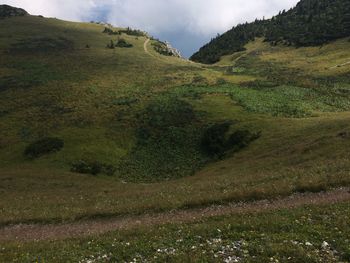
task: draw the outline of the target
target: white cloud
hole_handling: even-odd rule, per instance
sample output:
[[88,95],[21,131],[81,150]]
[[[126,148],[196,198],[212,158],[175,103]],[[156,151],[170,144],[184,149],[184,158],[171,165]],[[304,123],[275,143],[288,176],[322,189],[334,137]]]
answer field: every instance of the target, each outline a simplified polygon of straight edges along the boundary
[[277,13],[279,10],[289,8],[296,4],[299,0],[205,0],[148,0],[143,3],[138,0],[122,0],[114,2],[110,4],[111,10],[107,19],[115,24],[128,25],[143,28],[149,31],[157,32],[177,30],[178,28],[202,34],[212,34],[218,32],[223,32],[230,28],[237,23],[254,20],[256,18],[269,17]]
[[79,21],[86,19],[89,15],[92,10],[97,7],[96,3],[99,1],[87,0],[25,0],[5,0],[3,4],[13,5],[11,6],[19,7],[24,9],[31,14],[38,15],[43,15],[49,17],[55,17],[68,20]]
[[[156,36],[168,35],[172,32],[177,35],[183,32],[194,37],[209,38],[213,36],[217,33],[222,33],[239,23],[255,20],[255,18],[270,17],[276,14],[283,9],[288,9],[296,4],[300,0],[4,0],[5,4],[21,7],[33,14],[40,14],[47,16],[76,21],[86,21],[96,19],[103,17],[106,21],[118,26],[128,26],[145,30]],[[188,44],[191,45],[190,39]],[[100,12],[104,14],[98,14]]]
[[277,13],[279,10],[289,8],[296,4],[299,0],[194,0],[148,0],[146,1],[138,0],[33,0],[5,0],[4,3],[24,8],[32,14],[40,14],[51,17],[74,20],[82,20],[90,18],[90,17],[96,7],[107,6],[110,11],[106,15],[108,22],[112,22],[116,24],[133,26],[156,32],[177,30],[178,27],[206,34],[211,34],[214,32],[221,32],[230,28],[234,25],[240,22],[250,21],[256,18],[269,17]]

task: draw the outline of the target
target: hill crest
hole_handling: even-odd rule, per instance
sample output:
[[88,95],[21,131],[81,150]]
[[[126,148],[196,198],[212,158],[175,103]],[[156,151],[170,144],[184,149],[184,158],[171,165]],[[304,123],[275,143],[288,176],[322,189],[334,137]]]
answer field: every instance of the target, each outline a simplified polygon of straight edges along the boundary
[[7,5],[0,5],[0,19],[11,17],[20,16],[24,16],[29,15],[28,12],[23,9],[14,7]]

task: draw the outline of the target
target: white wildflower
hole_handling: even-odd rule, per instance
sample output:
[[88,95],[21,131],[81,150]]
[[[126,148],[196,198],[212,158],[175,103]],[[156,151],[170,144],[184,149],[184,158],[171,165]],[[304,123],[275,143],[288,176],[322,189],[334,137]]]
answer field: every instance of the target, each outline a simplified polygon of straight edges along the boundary
[[329,249],[330,246],[328,242],[324,241],[323,240],[322,246],[321,244],[322,249],[327,250],[325,249]]
[[312,243],[308,242],[306,242],[305,245],[308,246],[312,246]]

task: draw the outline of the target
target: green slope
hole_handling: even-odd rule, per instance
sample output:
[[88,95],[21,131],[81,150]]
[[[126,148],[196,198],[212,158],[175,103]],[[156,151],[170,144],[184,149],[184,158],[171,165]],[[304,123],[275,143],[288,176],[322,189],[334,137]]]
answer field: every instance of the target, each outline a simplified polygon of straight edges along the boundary
[[[171,209],[287,195],[299,191],[316,191],[349,184],[349,98],[350,94],[349,69],[346,63],[349,59],[348,39],[341,39],[322,48],[293,48],[280,45],[273,47],[259,40],[247,44],[245,52],[225,57],[217,65],[205,66],[174,57],[163,56],[155,51],[147,38],[128,35],[111,35],[104,33],[105,25],[68,22],[31,16],[0,19],[0,184],[0,224],[32,221],[47,222]],[[225,135],[212,138],[221,149],[226,149],[224,145],[235,132],[247,130],[262,135],[242,150],[231,149],[214,157],[203,152],[200,142],[205,131],[213,124],[232,123]],[[63,139],[64,147],[59,151],[33,159],[23,155],[27,146],[46,136]],[[107,44],[122,37],[134,47],[107,49]],[[70,171],[82,167],[90,171],[101,169],[99,175],[81,174]]]
[[[151,55],[144,51],[145,37],[137,37],[125,35],[119,36],[112,36],[102,33],[104,26],[92,24],[79,24],[31,16],[1,20],[1,52],[2,58],[0,67],[1,73],[0,83],[1,97],[2,139],[1,143],[2,155],[1,161],[3,165],[24,161],[22,157],[24,146],[32,141],[44,136],[61,136],[67,144],[63,151],[38,162],[54,163],[58,166],[63,166],[77,159],[94,159],[109,163],[123,156],[133,145],[135,140],[131,129],[136,125],[132,115],[142,108],[153,92],[159,92],[170,86],[190,82],[193,75],[200,69],[183,60],[165,57],[163,59],[154,52],[149,44]],[[134,48],[123,48],[107,49],[106,46],[112,39],[125,38]]]

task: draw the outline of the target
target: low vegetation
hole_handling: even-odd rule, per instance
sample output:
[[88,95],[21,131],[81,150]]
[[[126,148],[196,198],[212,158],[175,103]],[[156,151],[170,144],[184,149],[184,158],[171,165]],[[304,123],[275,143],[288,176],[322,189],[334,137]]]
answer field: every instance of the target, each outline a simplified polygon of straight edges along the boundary
[[109,176],[113,176],[115,174],[116,168],[111,165],[105,164],[100,163],[96,161],[93,162],[84,160],[80,160],[78,161],[73,163],[71,169],[71,171],[77,173],[95,175],[95,176],[99,174],[105,174]]
[[115,47],[122,48],[130,48],[134,46],[132,44],[127,42],[126,40],[122,38],[118,38],[118,39],[115,43],[112,39],[108,45],[107,43],[107,48],[112,49],[117,48]]
[[115,46],[115,47],[126,48],[130,48],[134,46],[132,44],[127,42],[125,39],[121,38],[119,38],[116,43]]
[[285,209],[273,212],[238,214],[206,220],[196,223],[158,226],[154,227],[145,226],[138,229],[114,232],[100,236],[53,242],[40,242],[20,244],[16,242],[9,242],[1,245],[0,255],[4,262],[33,262],[38,261],[55,262],[58,257],[61,261],[72,262],[108,262],[112,261],[133,262],[255,262],[288,262],[303,263],[326,262],[346,262],[350,261],[349,238],[345,238],[350,235],[348,224],[350,211],[349,203],[305,207],[296,209]]
[[30,144],[25,148],[24,155],[31,158],[37,158],[47,154],[53,153],[59,151],[63,148],[64,144],[63,140],[59,138],[48,137],[36,141]]
[[206,129],[201,139],[201,146],[207,155],[220,158],[224,156],[228,151],[232,152],[236,152],[249,145],[251,142],[260,137],[260,133],[253,134],[249,131],[245,130],[238,130],[231,134],[227,135],[228,132],[232,123],[230,122],[225,122],[223,123],[215,124]]
[[120,30],[121,33],[124,33],[130,36],[143,37],[147,37],[147,34],[143,31],[135,29],[133,29],[129,27],[123,30]]
[[117,30],[119,31],[115,31],[111,28],[107,27],[106,26],[103,32],[104,33],[111,35],[121,35],[121,31]]
[[137,130],[137,143],[135,147],[127,157],[120,168],[120,170],[125,180],[152,181],[156,181],[164,179],[172,179],[190,175],[201,166],[201,156],[198,150],[198,133],[195,131],[201,126],[196,118],[194,110],[190,104],[173,96],[163,95],[153,100],[138,117],[139,124]]
[[137,98],[133,97],[122,97],[115,99],[113,102],[113,104],[115,104],[119,106],[129,106],[129,107],[134,104],[138,102],[139,100]]
[[320,112],[338,112],[350,110],[350,101],[348,96],[341,93],[337,92],[337,88],[333,89],[316,89],[304,88],[293,86],[284,86],[270,87],[270,84],[262,89],[261,86],[255,87],[255,85],[245,83],[241,86],[229,84],[211,86],[205,85],[197,85],[192,88],[188,86],[179,87],[174,91],[185,96],[190,88],[192,96],[197,96],[203,94],[222,94],[230,96],[233,101],[241,106],[249,112],[268,114],[275,116],[300,118],[314,116]]
[[143,37],[147,37],[147,34],[143,31],[135,29],[133,29],[129,27],[125,29],[121,29],[115,30],[111,27],[105,27],[102,33],[104,33],[110,35],[118,35],[125,34],[130,36]]
[[204,119],[196,113],[191,104],[181,99],[174,94],[165,93],[153,100],[138,117],[139,123],[136,134],[137,138],[137,144],[123,162],[119,170],[124,180],[130,181],[156,181],[173,179],[192,175],[200,168],[209,161],[221,158],[226,154],[230,152],[237,152],[259,137],[259,134],[254,134],[246,130],[236,130],[232,133],[228,134],[232,122],[219,123],[205,128]]

